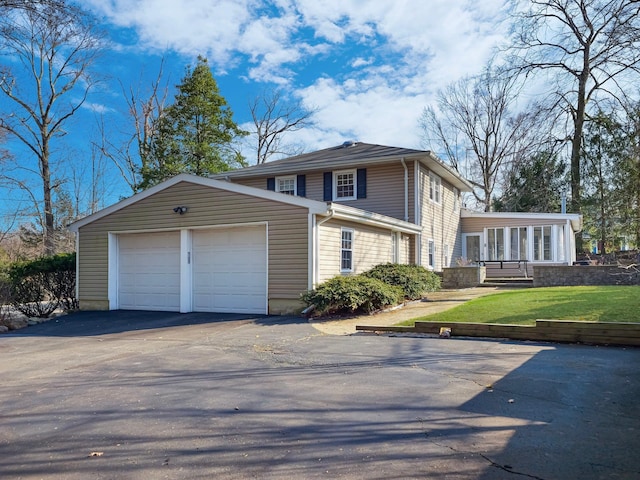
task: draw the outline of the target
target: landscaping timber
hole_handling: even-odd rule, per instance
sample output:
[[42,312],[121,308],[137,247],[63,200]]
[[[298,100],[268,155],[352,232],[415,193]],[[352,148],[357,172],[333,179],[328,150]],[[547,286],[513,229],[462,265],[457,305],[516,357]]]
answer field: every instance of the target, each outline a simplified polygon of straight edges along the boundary
[[438,335],[441,328],[451,328],[451,337],[474,337],[505,338],[517,340],[545,341],[571,343],[583,343],[599,345],[623,345],[640,346],[640,323],[581,322],[556,320],[536,320],[536,325],[512,325],[485,323],[434,322],[416,321],[413,327],[356,326],[356,331],[396,332],[429,334]]

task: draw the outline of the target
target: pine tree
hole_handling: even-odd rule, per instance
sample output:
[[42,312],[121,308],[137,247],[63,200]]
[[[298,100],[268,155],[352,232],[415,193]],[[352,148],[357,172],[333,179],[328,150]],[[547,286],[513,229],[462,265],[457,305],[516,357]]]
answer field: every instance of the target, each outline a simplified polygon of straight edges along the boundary
[[141,173],[141,188],[147,188],[180,173],[189,173],[201,176],[222,172],[245,165],[243,157],[233,149],[233,143],[237,138],[247,135],[232,119],[233,114],[220,92],[205,58],[199,56],[197,64],[192,70],[189,66],[181,84],[177,85],[178,91],[173,104],[167,107],[157,121],[156,134],[150,145],[149,156]]

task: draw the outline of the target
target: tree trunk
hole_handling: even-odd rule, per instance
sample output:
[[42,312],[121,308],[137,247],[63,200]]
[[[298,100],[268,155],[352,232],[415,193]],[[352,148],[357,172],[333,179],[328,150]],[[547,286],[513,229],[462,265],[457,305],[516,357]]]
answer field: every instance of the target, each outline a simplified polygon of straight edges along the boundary
[[40,160],[43,189],[44,223],[44,254],[50,256],[55,254],[55,235],[52,194],[51,181],[51,176],[49,162],[49,150],[48,141],[44,139],[42,153]]
[[[589,49],[587,48],[584,53],[583,62],[583,69],[578,80],[578,91],[577,106],[574,119],[574,134],[572,140],[571,158],[570,163],[571,187],[571,209],[572,213],[581,213],[581,159],[582,139],[586,108],[586,87],[589,74]],[[581,253],[583,249],[582,235],[579,232],[576,236],[576,253]]]

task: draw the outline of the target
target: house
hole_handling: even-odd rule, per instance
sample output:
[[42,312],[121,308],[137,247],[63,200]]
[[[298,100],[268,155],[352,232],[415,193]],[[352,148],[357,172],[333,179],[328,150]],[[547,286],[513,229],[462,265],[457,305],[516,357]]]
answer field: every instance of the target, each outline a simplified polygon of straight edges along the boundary
[[[384,262],[415,263],[437,271],[454,264],[474,244],[475,232],[484,236],[477,239],[484,250],[492,230],[479,229],[461,209],[461,193],[472,191],[469,183],[430,152],[362,143],[348,142],[343,145],[205,178],[182,174],[72,224],[70,228],[77,234],[78,294],[81,309],[136,309],[186,312],[207,311],[270,314],[294,312],[300,310],[299,294],[334,276],[356,274]],[[568,249],[554,259],[571,259]],[[467,219],[471,222],[463,237],[463,226]]]

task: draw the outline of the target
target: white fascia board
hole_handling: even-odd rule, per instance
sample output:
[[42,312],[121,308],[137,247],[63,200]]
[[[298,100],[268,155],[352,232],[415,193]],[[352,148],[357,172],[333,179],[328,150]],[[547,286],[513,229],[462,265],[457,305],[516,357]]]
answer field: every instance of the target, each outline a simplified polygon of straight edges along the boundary
[[350,221],[363,224],[376,226],[387,229],[404,233],[413,234],[419,234],[423,230],[422,226],[418,225],[395,218],[363,210],[334,203],[329,203],[329,211],[333,211],[333,218]]
[[[188,174],[180,174],[172,178],[99,211],[92,215],[88,216],[69,225],[68,229],[73,232],[77,232],[81,227],[160,192],[181,182],[186,182],[245,195],[297,206],[309,209],[310,213],[326,214],[327,208],[326,203],[257,188]],[[186,204],[188,199],[184,199]]]

